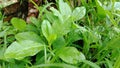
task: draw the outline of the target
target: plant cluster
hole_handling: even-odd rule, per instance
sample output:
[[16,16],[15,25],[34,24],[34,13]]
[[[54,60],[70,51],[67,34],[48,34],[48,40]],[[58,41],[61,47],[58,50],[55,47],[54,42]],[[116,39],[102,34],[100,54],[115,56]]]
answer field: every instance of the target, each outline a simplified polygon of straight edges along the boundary
[[[53,3],[47,3],[47,5],[39,6],[35,4],[32,0],[30,0],[35,6],[39,11],[39,15],[38,18],[32,17],[30,19],[31,23],[27,24],[23,19],[17,18],[16,17],[12,18],[10,22],[4,22],[3,24],[3,19],[4,17],[2,13],[0,13],[0,68],[119,68],[120,66],[120,35],[120,6],[119,8],[120,3],[115,0],[108,1],[90,0],[87,3],[85,0],[81,0],[79,6],[71,4],[72,1],[66,0],[67,1],[60,0],[55,4],[58,8],[51,7],[49,6]],[[48,11],[47,7],[50,7]]]

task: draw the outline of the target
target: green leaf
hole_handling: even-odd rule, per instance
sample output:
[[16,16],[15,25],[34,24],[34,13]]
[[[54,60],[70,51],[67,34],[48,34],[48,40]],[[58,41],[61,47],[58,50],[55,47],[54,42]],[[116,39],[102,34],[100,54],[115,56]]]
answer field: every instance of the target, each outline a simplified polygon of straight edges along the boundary
[[[108,48],[112,49],[111,48],[113,49],[120,48],[120,36],[118,35],[117,37],[112,39],[112,40],[108,42],[107,47]],[[113,47],[113,45],[114,45],[114,46]]]
[[21,32],[23,33],[19,33],[15,35],[15,37],[18,41],[29,40],[37,42],[41,42],[42,43],[43,42],[40,37],[41,36],[39,36],[34,32]]
[[59,18],[56,16],[51,12],[46,12],[45,16],[49,22],[53,23],[57,23],[55,22],[59,21]]
[[31,31],[36,33],[39,34],[41,32],[36,28],[37,27],[32,24],[27,24],[26,27],[26,31]]
[[0,60],[4,60],[5,59],[4,56],[4,48],[0,47]]
[[85,60],[85,58],[84,54],[80,52],[74,47],[66,47],[64,48],[63,48],[59,54],[59,57],[64,61],[71,64],[78,64],[76,63],[83,61],[81,60]]
[[4,36],[6,33],[6,31],[1,31],[0,33],[0,37],[4,37]]
[[42,68],[46,67],[51,68],[79,68],[77,67],[69,64],[61,63],[52,63],[48,64],[44,64],[36,65],[28,68]]
[[23,40],[25,41],[16,42],[16,41],[11,44],[6,50],[4,55],[6,59],[7,58],[14,58],[20,60],[24,58],[25,57],[29,56],[33,56],[39,52],[41,50],[43,50],[44,46],[44,44],[38,43],[33,41],[27,40]]
[[63,18],[59,11],[56,9],[52,7],[50,9],[53,13],[54,15],[58,17],[61,22],[63,22]]
[[83,60],[82,62],[84,62],[84,63],[89,65],[94,68],[100,68],[98,65],[92,62],[87,60]]
[[73,11],[72,15],[73,21],[75,21],[79,20],[85,16],[86,11],[85,7],[76,7]]
[[76,30],[72,30],[72,31],[68,33],[67,40],[67,41],[71,43],[81,39],[83,39],[82,34],[80,31],[82,30],[78,29],[74,29]]
[[0,32],[0,37],[4,37],[5,34],[6,36],[8,29],[9,31],[9,27],[5,29],[3,29],[5,30]]
[[68,33],[68,31],[69,33],[72,28],[70,27],[72,27],[72,23],[70,22],[68,22],[62,23],[57,22],[53,24],[53,28],[55,32],[58,36],[62,36]]
[[120,55],[119,55],[116,60],[113,68],[120,68]]
[[53,49],[57,49],[60,48],[65,45],[65,40],[63,36],[59,37],[53,42]]
[[97,13],[100,18],[105,18],[106,17],[106,13],[104,8],[102,6],[101,2],[99,0],[95,0],[97,8]]
[[109,68],[113,68],[113,64],[112,63],[109,59],[105,59],[106,63],[108,67]]
[[30,17],[31,22],[38,28],[40,27],[40,22],[34,17]]
[[55,40],[57,36],[54,31],[49,21],[45,20],[42,22],[41,29],[42,27],[42,32],[45,37],[49,43],[50,44]]
[[21,31],[21,30],[25,30],[26,26],[26,22],[22,19],[16,18],[12,18],[11,22],[13,26],[17,29]]
[[71,8],[70,7],[67,3],[63,2],[63,0],[59,0],[59,9],[62,15],[65,16],[70,16],[72,12]]

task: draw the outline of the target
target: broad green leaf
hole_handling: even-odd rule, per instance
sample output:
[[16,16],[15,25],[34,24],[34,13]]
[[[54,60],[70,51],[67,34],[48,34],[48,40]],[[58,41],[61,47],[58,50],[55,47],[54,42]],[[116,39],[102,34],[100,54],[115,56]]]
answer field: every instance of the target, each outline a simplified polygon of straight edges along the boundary
[[70,7],[67,3],[63,2],[63,0],[59,0],[59,9],[61,14],[66,17],[66,16],[70,16],[72,12],[71,8]]
[[30,17],[31,22],[38,28],[40,27],[40,22],[34,17]]
[[76,29],[74,30],[73,30],[68,33],[67,40],[70,44],[71,43],[81,39],[83,39],[82,34],[80,31],[80,29]]
[[56,16],[51,12],[46,12],[45,16],[49,22],[53,23],[57,23],[55,22],[59,21],[59,18]]
[[27,40],[22,40],[24,41],[16,42],[16,41],[11,44],[6,50],[4,55],[6,59],[7,58],[14,58],[20,60],[28,56],[33,56],[39,52],[41,50],[43,50],[44,46],[44,44],[38,43],[33,41]]
[[45,37],[49,43],[50,44],[55,40],[57,35],[55,33],[49,21],[45,20],[42,22],[41,29],[42,27],[42,32]]
[[52,7],[50,9],[53,13],[54,15],[58,17],[62,24],[63,21],[63,18],[59,11],[56,9]]
[[68,31],[69,33],[72,28],[70,27],[72,27],[72,23],[70,22],[68,22],[62,23],[57,22],[53,24],[53,28],[55,32],[58,36],[62,36],[68,33]]
[[83,61],[81,60],[85,60],[85,58],[84,54],[80,52],[74,47],[66,47],[64,48],[63,48],[59,54],[59,57],[64,61],[71,64],[78,64],[76,63]]
[[73,21],[75,21],[79,20],[85,16],[86,11],[85,7],[76,7],[73,11],[72,15]]
[[25,30],[26,26],[26,22],[24,20],[17,18],[12,18],[11,22],[14,27],[19,30]]
[[37,42],[41,42],[42,44],[42,41],[40,37],[41,36],[39,36],[34,32],[21,32],[23,33],[19,33],[15,35],[15,38],[19,41],[27,40],[31,40]]
[[37,27],[32,24],[27,24],[26,27],[26,31],[29,31],[34,32],[38,34],[39,34],[40,31],[36,28]]
[[61,48],[61,47],[65,45],[65,40],[63,36],[59,37],[53,42],[53,49]]
[[95,0],[96,3],[98,16],[101,18],[105,18],[106,17],[106,13],[104,8],[102,6],[101,2],[99,0]]

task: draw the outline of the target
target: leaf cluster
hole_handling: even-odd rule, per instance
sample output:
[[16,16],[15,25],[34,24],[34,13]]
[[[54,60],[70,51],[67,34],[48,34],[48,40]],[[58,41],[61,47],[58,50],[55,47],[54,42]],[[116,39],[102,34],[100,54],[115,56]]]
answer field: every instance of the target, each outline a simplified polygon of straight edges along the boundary
[[6,23],[3,23],[3,16],[4,15],[0,14],[0,62],[0,67],[5,68],[9,67],[14,68],[44,68],[44,67],[51,68],[118,68],[120,67],[119,62],[120,64],[120,41],[119,43],[120,37],[120,9],[118,6],[120,3],[115,0],[111,0],[110,2],[106,1],[94,0],[89,0],[87,3],[85,0],[81,0],[81,6],[76,7],[72,7],[68,4],[72,3],[68,1],[58,0],[60,1],[55,1],[58,3],[55,5],[59,7],[55,8],[51,6],[49,10],[47,10],[47,7],[51,5],[53,3],[48,3],[47,5],[41,6],[37,6],[34,2],[34,4],[39,11],[39,17],[37,18],[31,17],[31,22],[32,23],[28,24],[23,20],[18,18],[13,18],[10,22],[10,24]]

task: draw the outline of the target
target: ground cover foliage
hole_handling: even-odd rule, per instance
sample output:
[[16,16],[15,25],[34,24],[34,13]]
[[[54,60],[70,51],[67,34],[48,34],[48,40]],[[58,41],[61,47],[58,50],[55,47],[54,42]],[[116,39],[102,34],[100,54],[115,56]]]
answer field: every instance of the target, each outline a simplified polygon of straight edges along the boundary
[[[22,19],[15,17],[13,17],[10,21],[6,22],[3,21],[4,17],[4,13],[0,12],[0,68],[120,68],[120,6],[120,1],[118,0],[104,0],[106,1],[100,0],[87,0],[89,1],[82,0],[78,0],[74,1],[70,0],[56,0],[56,3],[47,3],[41,6],[38,6],[34,1],[30,0],[35,6],[38,9],[39,13],[38,17],[31,17],[30,20],[31,23],[26,23],[26,21]],[[53,4],[56,5],[56,8],[52,7],[49,6]]]

